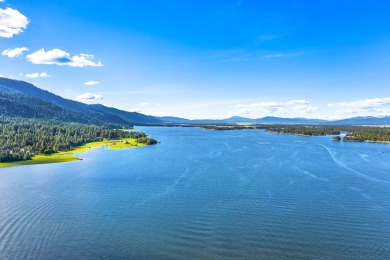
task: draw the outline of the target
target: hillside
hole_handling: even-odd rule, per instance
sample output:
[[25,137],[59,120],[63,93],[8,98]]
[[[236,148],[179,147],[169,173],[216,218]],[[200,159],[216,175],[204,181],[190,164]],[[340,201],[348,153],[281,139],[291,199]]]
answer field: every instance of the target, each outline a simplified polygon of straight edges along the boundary
[[149,116],[134,112],[129,112],[105,106],[99,104],[89,105],[79,102],[63,98],[50,92],[40,89],[29,83],[22,81],[13,80],[4,78],[0,78],[0,94],[3,101],[0,107],[1,115],[6,116],[29,118],[54,119],[83,123],[89,123],[101,125],[104,124],[111,124],[127,126],[135,123],[140,124],[151,124],[162,123],[163,121],[153,116]]
[[[0,93],[15,93],[24,94],[28,96],[37,98],[44,101],[52,103],[65,109],[71,114],[74,112],[77,112],[87,118],[81,121],[88,121],[92,120],[96,124],[108,124],[122,125],[124,126],[132,123],[113,115],[107,114],[97,111],[93,109],[89,106],[80,102],[75,101],[63,98],[52,93],[48,91],[40,89],[29,83],[23,81],[11,80],[13,79],[0,78]],[[27,106],[30,105],[26,103]],[[45,109],[44,107],[41,109]]]
[[125,111],[110,107],[107,107],[100,104],[93,104],[89,106],[96,111],[99,111],[106,114],[114,115],[134,124],[157,124],[164,123],[164,121],[155,117],[146,115],[139,113],[135,112],[131,112]]
[[71,122],[89,124],[94,124],[99,125],[103,122],[92,117],[83,115],[80,113],[57,105],[53,103],[33,96],[29,96],[25,94],[16,92],[0,92],[0,115],[4,117],[14,117],[35,119],[48,120],[55,120],[63,122]]

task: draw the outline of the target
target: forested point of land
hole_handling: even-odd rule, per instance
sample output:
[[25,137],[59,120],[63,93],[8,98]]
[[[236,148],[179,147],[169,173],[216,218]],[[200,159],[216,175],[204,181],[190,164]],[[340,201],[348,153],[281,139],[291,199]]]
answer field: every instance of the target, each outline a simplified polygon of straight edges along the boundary
[[339,125],[341,126],[333,125],[283,125],[256,124],[252,125],[196,125],[209,130],[229,130],[252,129],[263,129],[269,132],[275,133],[286,134],[291,134],[307,136],[339,135],[343,132],[348,133],[343,137],[343,141],[360,141],[383,142],[390,142],[390,127],[368,126],[349,126]]
[[348,133],[343,137],[343,141],[361,141],[384,142],[390,142],[390,127],[366,126],[298,126],[294,126],[280,126],[266,127],[267,131],[279,133],[295,134],[312,136],[315,135],[340,135],[342,131]]
[[343,139],[345,141],[360,141],[381,142],[390,142],[390,128],[370,127],[364,127],[366,128],[356,129],[352,132],[347,134]]
[[11,162],[31,159],[35,154],[50,154],[62,151],[66,151],[80,146],[90,142],[109,140],[116,140],[124,138],[135,138],[138,143],[142,143],[148,145],[157,143],[157,141],[149,137],[145,133],[139,132],[132,132],[121,129],[116,129],[105,126],[90,125],[75,123],[66,123],[55,121],[51,121],[21,118],[0,117],[0,162]]
[[334,135],[339,135],[342,131],[346,131],[351,130],[348,126],[348,128],[343,127],[331,126],[312,126],[296,125],[290,126],[292,125],[282,125],[278,126],[266,126],[265,129],[270,132],[278,133],[291,134],[310,136]]

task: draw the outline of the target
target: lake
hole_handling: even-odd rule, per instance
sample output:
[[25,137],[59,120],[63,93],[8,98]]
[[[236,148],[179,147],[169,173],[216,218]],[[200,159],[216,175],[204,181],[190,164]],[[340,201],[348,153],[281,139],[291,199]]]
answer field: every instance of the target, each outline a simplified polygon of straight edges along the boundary
[[154,146],[120,150],[101,148],[79,155],[84,161],[55,164],[25,166],[0,169],[0,259],[205,259],[390,259],[390,145],[373,143],[354,143],[332,142],[330,136],[312,137],[273,134],[258,130],[213,131],[196,128],[141,127],[136,130],[145,132],[162,143]]

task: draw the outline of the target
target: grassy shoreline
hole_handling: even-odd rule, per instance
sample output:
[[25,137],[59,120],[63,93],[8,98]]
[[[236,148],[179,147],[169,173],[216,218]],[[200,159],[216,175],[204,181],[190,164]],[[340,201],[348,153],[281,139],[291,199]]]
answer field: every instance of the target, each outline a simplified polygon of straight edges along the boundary
[[0,168],[9,167],[28,165],[43,164],[56,163],[78,161],[83,160],[73,155],[76,153],[83,153],[87,152],[92,149],[103,147],[107,147],[110,149],[120,149],[136,147],[143,146],[147,144],[138,143],[136,138],[124,138],[119,140],[107,140],[99,142],[91,142],[67,151],[60,151],[56,153],[45,155],[47,154],[38,154],[32,157],[32,159],[30,160],[11,162],[0,162]]

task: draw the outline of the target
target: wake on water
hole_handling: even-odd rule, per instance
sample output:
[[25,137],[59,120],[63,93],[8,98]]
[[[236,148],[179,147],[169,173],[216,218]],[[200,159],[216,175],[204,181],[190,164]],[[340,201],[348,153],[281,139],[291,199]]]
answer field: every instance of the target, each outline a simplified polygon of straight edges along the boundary
[[383,184],[390,185],[390,182],[372,177],[360,172],[350,168],[343,162],[337,159],[332,151],[327,147],[323,145],[319,144],[319,146],[323,147],[328,152],[331,157],[333,161],[341,167],[351,172],[356,176],[367,180],[381,184]]

